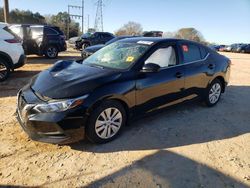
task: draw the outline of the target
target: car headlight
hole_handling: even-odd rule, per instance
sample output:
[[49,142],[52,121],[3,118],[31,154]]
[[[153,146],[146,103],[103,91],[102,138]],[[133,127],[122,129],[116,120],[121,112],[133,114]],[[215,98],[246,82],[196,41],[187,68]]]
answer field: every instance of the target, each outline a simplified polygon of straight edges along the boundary
[[74,99],[63,100],[61,101],[50,102],[42,104],[38,104],[34,106],[33,110],[37,111],[38,112],[46,113],[55,112],[61,112],[74,108],[83,104],[84,100],[84,99],[88,97],[88,95],[84,95],[84,96]]

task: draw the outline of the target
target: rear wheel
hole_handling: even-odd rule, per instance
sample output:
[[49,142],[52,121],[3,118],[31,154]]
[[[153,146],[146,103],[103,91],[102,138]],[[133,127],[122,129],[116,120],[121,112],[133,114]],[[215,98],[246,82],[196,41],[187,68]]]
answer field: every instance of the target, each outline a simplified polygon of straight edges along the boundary
[[90,46],[90,44],[88,43],[83,43],[82,48],[83,49],[84,49]]
[[54,46],[48,46],[45,51],[45,56],[50,59],[53,59],[58,57],[58,48]]
[[105,143],[110,141],[116,138],[125,124],[126,122],[126,113],[124,107],[117,101],[111,100],[109,101],[105,101],[95,109],[92,112],[89,119],[88,124],[86,127],[86,135],[88,139],[92,142],[97,143]]
[[220,80],[219,79],[215,79],[210,85],[207,90],[206,92],[205,101],[206,105],[210,107],[214,106],[215,105],[219,102],[221,96],[222,90],[222,84]]
[[10,69],[9,64],[5,61],[1,59],[0,60],[0,82],[4,81],[5,80],[9,77],[10,73]]

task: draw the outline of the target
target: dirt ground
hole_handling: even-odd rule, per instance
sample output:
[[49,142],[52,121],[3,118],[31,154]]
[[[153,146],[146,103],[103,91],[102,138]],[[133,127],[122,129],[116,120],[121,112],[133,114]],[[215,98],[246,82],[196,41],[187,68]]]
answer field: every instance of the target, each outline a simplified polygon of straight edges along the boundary
[[[207,108],[198,102],[179,105],[156,114],[131,122],[131,126],[125,128],[122,135],[113,142],[103,145],[94,145],[85,140],[71,145],[61,146],[31,141],[22,130],[15,119],[16,97],[17,91],[27,83],[32,76],[50,66],[54,61],[49,61],[41,57],[30,56],[26,65],[12,74],[6,82],[0,84],[0,187],[8,185],[17,186],[69,187],[155,187],[159,188],[164,187],[195,187],[199,188],[208,187],[216,188],[227,187],[250,187],[250,54],[242,54],[224,53],[233,61],[230,83],[219,104],[213,108]],[[60,59],[70,59],[79,57],[79,52],[72,52],[60,54]]]

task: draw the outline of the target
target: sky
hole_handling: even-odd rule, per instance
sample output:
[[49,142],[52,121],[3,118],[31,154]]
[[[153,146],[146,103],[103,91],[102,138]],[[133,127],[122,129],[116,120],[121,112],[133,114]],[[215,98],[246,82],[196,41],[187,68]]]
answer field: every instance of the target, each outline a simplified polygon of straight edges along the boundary
[[[110,32],[114,32],[127,22],[132,21],[140,23],[145,31],[154,30],[160,30],[166,32],[173,32],[184,27],[193,27],[199,30],[203,35],[207,41],[223,44],[230,44],[239,42],[246,43],[250,43],[250,0],[103,0],[104,4],[103,12],[104,30]],[[67,11],[69,5],[81,5],[81,0],[9,0],[10,6],[10,10],[17,8],[23,10],[30,10],[34,12],[38,12],[43,15],[56,14],[61,11]],[[90,27],[93,27],[97,6],[96,5],[97,0],[85,0],[85,29],[87,26],[87,20],[88,14],[90,19]],[[78,9],[73,9],[72,13],[80,13]],[[3,6],[3,0],[0,0],[0,6]],[[80,20],[75,20],[80,22]]]

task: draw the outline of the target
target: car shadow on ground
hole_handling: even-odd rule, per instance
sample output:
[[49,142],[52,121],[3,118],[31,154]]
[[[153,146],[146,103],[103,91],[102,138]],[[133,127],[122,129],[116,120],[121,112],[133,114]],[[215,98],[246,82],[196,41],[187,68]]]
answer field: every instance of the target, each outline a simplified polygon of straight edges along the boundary
[[194,187],[200,188],[203,187],[211,187],[215,188],[228,187],[248,187],[247,185],[208,166],[180,155],[176,153],[164,150],[160,150],[153,154],[145,157],[135,162],[130,166],[124,168],[114,173],[96,181],[95,181],[86,187],[120,187],[124,187],[124,183],[128,187],[143,187],[147,187],[148,183],[157,187],[169,187],[173,188]]
[[[70,145],[72,149],[83,151],[88,151],[100,153],[126,151],[143,150],[162,149],[200,143],[203,143],[216,140],[220,140],[237,136],[248,133],[250,132],[250,120],[249,111],[244,110],[246,105],[250,107],[250,100],[244,100],[244,98],[248,97],[250,92],[250,87],[246,86],[228,86],[226,92],[222,97],[220,102],[215,107],[209,108],[199,102],[189,102],[165,109],[149,115],[140,119],[130,121],[130,125],[125,127],[121,135],[113,141],[107,144],[99,145],[92,144],[85,140]],[[237,119],[233,117],[237,115]]]
[[[148,116],[136,121],[131,122],[131,126],[126,127],[121,136],[112,142],[102,145],[95,145],[88,142],[84,141],[71,145],[72,148],[78,150],[85,150],[100,153],[127,151],[150,150],[157,149],[156,153],[139,160],[131,165],[103,178],[91,183],[88,187],[113,186],[122,186],[132,187],[136,185],[143,187],[147,186],[142,182],[154,182],[157,187],[212,187],[249,187],[249,186],[217,170],[181,155],[170,151],[165,150],[168,148],[208,142],[218,140],[226,139],[249,133],[250,131],[250,118],[249,113],[244,106],[250,106],[250,102],[249,98],[250,90],[250,86],[229,86],[218,105],[212,108],[205,107],[198,102],[181,104],[174,107],[163,110],[159,113]],[[80,174],[78,176],[85,176]]]

